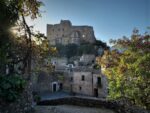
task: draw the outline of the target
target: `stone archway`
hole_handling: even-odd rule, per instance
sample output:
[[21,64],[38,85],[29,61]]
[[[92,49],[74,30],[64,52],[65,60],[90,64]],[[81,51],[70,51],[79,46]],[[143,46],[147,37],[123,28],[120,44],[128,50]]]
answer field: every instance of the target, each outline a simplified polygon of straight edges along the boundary
[[80,31],[73,31],[71,34],[71,38],[70,43],[80,44],[81,35]]

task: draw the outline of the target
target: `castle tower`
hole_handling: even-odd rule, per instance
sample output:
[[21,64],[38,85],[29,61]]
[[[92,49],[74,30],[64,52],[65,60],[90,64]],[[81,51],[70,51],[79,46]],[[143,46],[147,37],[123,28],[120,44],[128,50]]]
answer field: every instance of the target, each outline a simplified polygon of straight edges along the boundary
[[78,44],[78,45],[83,42],[93,43],[95,42],[95,38],[94,34],[93,27],[89,26],[73,26],[71,22],[68,20],[62,20],[61,19],[60,24],[56,24],[52,25],[53,24],[47,24],[47,36],[50,43],[52,45],[60,44],[65,45],[73,43]]

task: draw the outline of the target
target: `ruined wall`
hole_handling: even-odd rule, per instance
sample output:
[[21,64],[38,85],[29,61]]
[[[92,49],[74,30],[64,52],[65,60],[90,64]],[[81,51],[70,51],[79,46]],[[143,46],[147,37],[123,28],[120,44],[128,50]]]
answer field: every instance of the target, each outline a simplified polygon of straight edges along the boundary
[[51,91],[51,87],[50,84],[51,80],[51,76],[47,75],[49,74],[43,71],[40,72],[40,73],[36,75],[36,80],[34,82],[33,91],[38,92],[42,92]]
[[83,106],[89,107],[102,108],[106,108],[112,110],[116,113],[150,113],[150,110],[146,110],[142,108],[135,106],[127,106],[126,103],[124,103],[117,101],[119,102],[115,101],[111,101],[102,99],[94,99],[78,97],[65,97],[67,98],[62,98],[49,100],[45,100],[38,103],[38,105],[68,105]]
[[33,88],[32,88],[34,92],[53,92],[52,86],[55,81],[58,85],[57,86],[58,88],[56,89],[60,90],[59,85],[61,82],[62,86],[62,90],[68,92],[72,91],[71,90],[70,84],[70,80],[69,76],[67,72],[54,72],[48,73],[41,71],[43,72],[40,72],[37,76],[36,74],[35,79],[33,84]]
[[94,64],[95,59],[95,55],[91,54],[83,54],[80,58],[80,62],[81,62],[86,65],[88,64],[92,65],[93,62]]
[[89,26],[72,26],[71,22],[68,20],[61,20],[60,24],[56,24],[52,25],[53,24],[47,24],[47,36],[51,45],[54,45],[59,44],[59,43],[64,45],[72,43],[79,44],[84,41],[85,42],[93,43],[95,42],[95,38],[94,34],[93,27]]

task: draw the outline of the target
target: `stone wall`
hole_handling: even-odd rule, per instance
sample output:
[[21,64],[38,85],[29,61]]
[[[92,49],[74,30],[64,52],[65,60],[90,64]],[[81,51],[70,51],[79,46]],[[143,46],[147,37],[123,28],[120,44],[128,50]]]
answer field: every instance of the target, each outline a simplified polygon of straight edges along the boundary
[[82,42],[86,42],[93,43],[95,42],[95,38],[94,34],[93,27],[89,26],[73,26],[69,20],[61,20],[60,24],[56,24],[52,25],[53,24],[47,24],[47,36],[51,45],[61,44],[66,45],[71,43],[80,44]]
[[70,92],[71,90],[70,83],[70,79],[68,75],[68,73],[64,72],[52,72],[48,74],[49,73],[44,72],[40,72],[37,76],[36,74],[36,80],[34,80],[33,89],[34,92],[40,92],[38,93],[47,92],[53,92],[52,86],[54,82],[58,84],[57,87],[58,87],[57,90],[58,88],[57,92],[59,89],[59,85],[61,82],[62,86],[62,90],[65,91]]
[[[107,81],[106,76],[103,75],[99,73],[94,73],[94,70],[93,72],[91,71],[74,71],[72,77],[73,79],[72,84],[73,88],[72,91],[77,94],[85,95],[90,96],[95,96],[97,95],[97,97],[104,97],[104,99],[107,95]],[[99,87],[98,84],[98,76],[100,79],[101,84]],[[95,90],[97,90],[97,94],[96,95],[94,91]]]
[[[86,95],[93,96],[92,87],[92,79],[91,72],[73,72],[73,92],[74,92],[78,94],[82,94]],[[82,76],[84,76],[84,80],[82,80]]]
[[59,58],[60,57],[53,57],[51,58],[51,62],[53,65],[60,66],[66,66],[68,62],[67,58],[63,57]]
[[91,65],[93,65],[91,64],[95,62],[95,55],[91,54],[83,54],[80,58],[80,63],[81,61],[84,65],[88,65],[86,64]]
[[67,98],[63,98],[51,100],[45,100],[38,103],[36,104],[41,105],[66,105],[64,104],[69,105],[84,106],[89,107],[104,108],[111,109],[115,111],[117,113],[148,113],[150,112],[144,109],[135,107],[136,106],[125,107],[125,105],[115,101],[109,101],[101,99],[88,98],[74,97],[67,97],[69,98],[65,97]]
[[51,79],[50,77],[52,76],[47,75],[49,74],[43,71],[40,72],[40,73],[36,75],[36,80],[34,82],[33,87],[33,91],[38,92],[42,92],[51,91],[50,83]]
[[[70,70],[65,70],[64,68],[56,67],[54,72],[49,73],[42,71],[38,74],[34,74],[33,79],[34,77],[32,84],[33,82],[33,91],[38,92],[53,92],[55,84],[53,83],[56,83],[57,89],[56,91],[59,91],[60,89],[63,91],[79,95],[93,96],[97,97],[104,98],[107,96],[107,81],[106,76],[102,75],[100,72],[100,71],[92,69],[92,68],[84,67],[79,67],[79,69],[75,68],[74,68]],[[98,78],[100,78],[100,87],[98,84]],[[82,80],[82,76],[84,76],[84,80]],[[59,88],[60,87],[62,88]]]

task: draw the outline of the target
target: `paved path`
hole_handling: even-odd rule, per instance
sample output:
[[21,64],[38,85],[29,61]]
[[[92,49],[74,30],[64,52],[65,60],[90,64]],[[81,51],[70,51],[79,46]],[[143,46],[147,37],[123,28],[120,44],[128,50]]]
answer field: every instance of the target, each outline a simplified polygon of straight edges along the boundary
[[41,98],[41,100],[48,100],[62,98],[66,97],[70,97],[72,96],[68,93],[64,92],[56,92],[52,93],[48,92],[43,92],[45,93],[41,93],[39,94]]
[[78,97],[91,99],[100,100],[98,99],[103,100],[103,99],[106,100],[104,98],[100,98],[87,96],[81,95],[76,95],[74,96],[69,93],[65,92],[52,92],[54,93],[49,92],[45,92],[40,94],[41,100],[50,100],[62,98],[69,97]]
[[[59,105],[57,106],[35,106],[35,113],[116,113],[113,111],[108,109],[102,108],[85,107],[70,105]],[[71,97],[73,96],[68,93],[64,92],[54,92],[56,93],[44,92],[46,93],[41,93],[40,96],[41,96],[41,100],[50,100],[62,98],[67,97]],[[92,97],[78,95],[78,96],[76,94],[76,97],[88,98],[89,99],[96,99],[96,100],[100,98]]]
[[35,109],[35,113],[116,113],[114,111],[102,108],[96,108],[84,107],[69,105],[61,105],[57,106],[36,106]]

